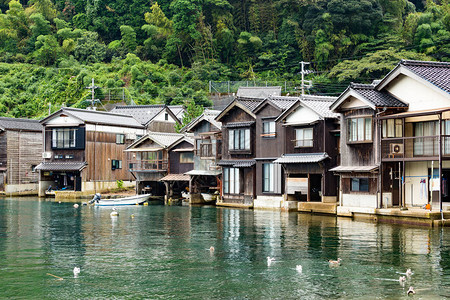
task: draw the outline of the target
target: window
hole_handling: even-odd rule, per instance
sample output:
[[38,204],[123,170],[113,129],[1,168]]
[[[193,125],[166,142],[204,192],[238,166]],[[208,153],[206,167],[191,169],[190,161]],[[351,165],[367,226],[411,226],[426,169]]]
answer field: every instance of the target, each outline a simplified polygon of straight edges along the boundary
[[369,179],[367,178],[352,178],[351,181],[351,191],[364,192],[368,192],[369,190]]
[[31,165],[31,170],[34,174],[36,171],[36,169],[37,165]]
[[212,157],[214,156],[213,151],[212,142],[210,138],[211,137],[204,137],[201,139],[197,139],[196,142],[196,155],[200,156],[201,157]]
[[193,163],[193,152],[181,152],[180,155],[180,163]]
[[300,129],[297,129],[295,130],[296,134],[295,147],[312,147],[313,145],[313,128],[304,128]]
[[68,154],[70,155],[65,155],[65,158],[68,159],[73,159],[74,157],[74,155],[72,154]]
[[169,117],[168,119],[169,116],[168,113],[165,113],[165,114],[164,118],[165,116],[165,121],[168,121]]
[[402,137],[403,135],[403,124],[402,119],[390,119],[386,120],[382,120],[382,130],[383,138],[389,138]]
[[275,121],[265,121],[261,124],[263,125],[262,132],[261,136],[266,137],[275,137],[276,133]]
[[250,129],[230,129],[229,132],[229,150],[250,150]]
[[112,160],[111,162],[112,166],[112,170],[118,169],[122,169],[122,161],[120,160]]
[[125,142],[125,134],[116,134],[116,144],[124,144]]
[[223,186],[223,192],[226,194],[239,194],[240,192],[240,178],[239,169],[237,168],[223,168],[223,181],[224,179]]
[[347,120],[347,124],[348,136],[347,138],[348,142],[368,142],[372,141],[372,120],[369,116],[364,118],[351,118]]
[[426,122],[422,122],[414,123],[414,137],[425,137],[423,138],[415,138],[414,141],[413,152],[414,150],[414,156],[429,156],[438,155],[439,151],[438,146],[438,139],[432,136],[439,136],[439,127],[437,121],[430,121]]
[[52,130],[52,148],[62,149],[67,148],[75,148],[76,144],[76,129],[72,128],[56,128]]
[[274,164],[270,163],[263,163],[262,166],[263,170],[262,175],[263,173],[263,192],[274,192],[275,183],[274,178]]
[[442,125],[442,134],[444,135],[443,140],[444,147],[443,151],[445,155],[446,155],[450,154],[450,120],[443,120]]
[[65,157],[62,155],[55,155],[54,158],[57,159],[62,159]]

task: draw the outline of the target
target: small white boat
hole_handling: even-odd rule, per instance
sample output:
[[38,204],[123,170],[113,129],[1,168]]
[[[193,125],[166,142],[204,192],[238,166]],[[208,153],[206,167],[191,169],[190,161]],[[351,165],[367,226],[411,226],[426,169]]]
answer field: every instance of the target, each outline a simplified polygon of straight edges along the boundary
[[148,200],[151,196],[150,194],[143,194],[141,195],[137,195],[128,197],[112,199],[103,199],[95,200],[94,204],[97,206],[110,206],[131,205],[136,205],[141,204]]

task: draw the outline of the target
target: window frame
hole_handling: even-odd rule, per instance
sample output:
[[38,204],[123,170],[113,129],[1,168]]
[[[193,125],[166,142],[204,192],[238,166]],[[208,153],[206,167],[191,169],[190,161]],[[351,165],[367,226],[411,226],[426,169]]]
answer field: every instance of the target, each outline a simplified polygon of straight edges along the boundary
[[274,193],[275,191],[275,167],[273,163],[263,163],[262,166],[262,192],[265,193]]
[[[193,163],[194,161],[194,153],[191,151],[188,151],[184,152],[180,152],[179,161],[181,163]],[[186,160],[186,157],[184,157],[188,154],[190,154],[190,159]]]
[[[373,118],[370,116],[359,116],[357,117],[347,118],[346,122],[347,130],[347,144],[369,143],[373,143]],[[367,125],[370,125],[370,128],[367,128]],[[361,138],[362,135],[362,140]]]
[[228,146],[228,150],[231,151],[250,151],[251,149],[251,139],[250,128],[232,128],[228,129],[228,139],[229,137]]
[[125,134],[119,133],[117,133],[116,136],[116,144],[125,144]]
[[241,176],[239,168],[229,167],[224,167],[223,170],[223,192],[224,194],[233,195],[241,194],[241,184],[240,180]]
[[[370,183],[369,178],[359,177],[355,178],[350,178],[350,191],[353,192],[362,192],[366,193],[369,192],[370,188]],[[363,188],[365,189],[361,189],[361,187],[365,187]],[[366,190],[365,188],[366,186],[367,188]]]
[[111,170],[123,169],[122,168],[122,160],[112,159],[111,162]]
[[266,138],[272,138],[276,137],[276,122],[273,120],[264,120],[266,121],[262,121],[262,126],[261,137]]
[[[305,128],[296,128],[295,131],[295,141],[294,139],[295,144],[294,147],[297,148],[309,148],[314,147],[314,127],[307,127]],[[305,137],[305,131],[311,131],[311,138],[307,139],[303,138]],[[301,140],[299,137],[299,133],[302,132],[302,136]],[[307,144],[305,143],[308,142]]]

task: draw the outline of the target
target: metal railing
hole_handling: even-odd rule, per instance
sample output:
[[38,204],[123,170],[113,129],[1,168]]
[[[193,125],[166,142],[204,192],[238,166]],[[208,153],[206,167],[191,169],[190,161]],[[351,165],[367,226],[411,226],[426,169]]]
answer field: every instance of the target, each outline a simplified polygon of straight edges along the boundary
[[[423,136],[419,137],[388,138],[382,139],[381,146],[381,151],[382,159],[406,159],[434,157],[439,156],[439,136]],[[442,156],[450,156],[450,136],[442,136]]]

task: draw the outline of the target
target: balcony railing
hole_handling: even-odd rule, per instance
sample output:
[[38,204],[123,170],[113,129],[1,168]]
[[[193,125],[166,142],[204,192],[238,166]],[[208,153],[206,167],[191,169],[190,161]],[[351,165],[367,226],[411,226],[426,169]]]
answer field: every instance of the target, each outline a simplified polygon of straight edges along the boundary
[[168,168],[168,160],[138,160],[134,161],[130,161],[129,163],[129,167],[130,171],[166,171]]
[[[427,136],[423,137],[414,137],[392,138],[383,139],[381,145],[382,159],[419,159],[435,157],[439,157],[439,136]],[[442,136],[442,156],[450,157],[450,136]]]

